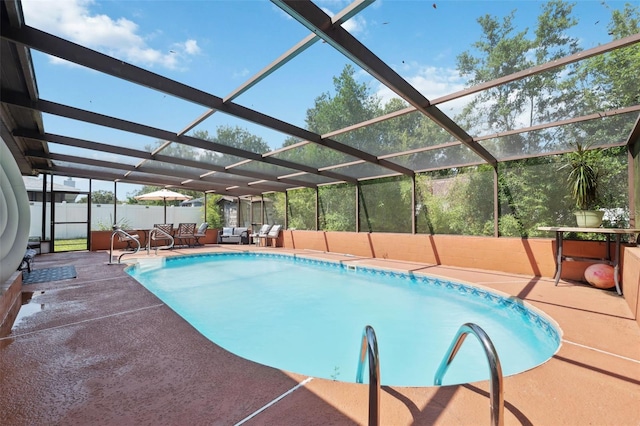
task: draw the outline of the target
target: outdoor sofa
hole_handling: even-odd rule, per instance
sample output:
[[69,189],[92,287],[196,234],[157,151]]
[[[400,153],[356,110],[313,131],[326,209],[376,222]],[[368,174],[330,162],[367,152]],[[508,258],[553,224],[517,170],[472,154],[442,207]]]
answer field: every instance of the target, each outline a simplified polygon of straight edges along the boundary
[[248,227],[223,227],[221,232],[218,235],[218,243],[248,244],[249,240]]

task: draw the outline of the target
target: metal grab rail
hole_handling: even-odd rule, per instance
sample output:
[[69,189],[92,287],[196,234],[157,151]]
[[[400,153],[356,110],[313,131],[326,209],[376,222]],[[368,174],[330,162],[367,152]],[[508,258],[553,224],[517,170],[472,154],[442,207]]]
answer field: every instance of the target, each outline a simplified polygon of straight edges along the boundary
[[[118,227],[114,226],[114,230],[111,236],[110,240],[109,265],[115,264],[120,264],[123,256],[130,254],[134,254],[138,253],[141,247],[140,242],[138,237],[130,234]],[[120,255],[117,260],[117,263],[114,263],[113,261],[114,239],[117,235],[121,241],[125,241],[129,242],[133,241],[138,245],[133,252],[125,252]]]
[[357,383],[363,383],[363,374],[365,357],[368,353],[369,369],[369,426],[378,426],[380,423],[380,372],[378,350],[377,340],[374,329],[368,324],[363,331],[361,343],[361,348],[357,371],[356,380]]
[[[150,251],[151,245],[151,241],[162,240],[170,240],[169,244],[165,246],[156,246],[155,249],[156,256],[159,249],[169,249],[173,248],[174,244],[174,237],[170,234],[159,228],[155,227],[149,232],[149,237],[147,241],[147,245],[146,249],[148,256]],[[160,234],[160,237],[158,239],[157,234]]]
[[501,364],[494,346],[485,331],[477,325],[472,323],[466,323],[461,326],[447,351],[436,372],[434,379],[434,384],[438,386],[442,384],[442,380],[449,366],[455,357],[466,337],[470,333],[474,335],[480,342],[484,350],[488,360],[490,372],[490,396],[491,424],[497,426],[502,426],[504,422],[503,416],[504,408],[502,374]]

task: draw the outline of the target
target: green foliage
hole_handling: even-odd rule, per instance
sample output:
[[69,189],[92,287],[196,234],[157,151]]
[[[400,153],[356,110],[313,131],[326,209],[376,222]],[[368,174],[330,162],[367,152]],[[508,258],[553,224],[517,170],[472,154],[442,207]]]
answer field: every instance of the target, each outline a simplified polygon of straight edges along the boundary
[[306,230],[316,230],[315,209],[315,190],[308,188],[302,188],[304,189],[293,190],[288,192],[288,227],[291,229]]
[[[252,134],[246,130],[236,126],[219,126],[216,130],[216,135],[212,136],[205,130],[194,131],[190,137],[206,142],[211,142],[211,150],[193,147],[189,145],[172,143],[168,144],[164,141],[158,140],[152,145],[146,146],[145,150],[156,153],[161,157],[171,157],[202,162],[204,169],[207,164],[224,167],[244,159],[233,155],[216,152],[214,143],[260,154],[268,152],[270,149],[267,143],[260,137]],[[127,195],[129,204],[135,204],[140,203],[133,197],[162,189],[162,186],[147,185],[135,192]],[[185,175],[183,166],[162,161],[161,166],[165,169],[174,170],[175,176],[180,177],[191,178],[191,175]],[[171,188],[172,191],[178,192],[194,198],[202,198],[203,192],[191,190],[179,188]],[[149,201],[144,204],[153,205],[163,205],[163,201]],[[181,201],[167,201],[167,205],[179,205]],[[259,164],[258,168],[267,166]]]
[[456,174],[444,177],[434,173],[420,174],[416,179],[418,205],[417,214],[417,229],[419,233],[473,235],[493,235],[493,171],[486,167],[473,167],[458,170]]
[[279,224],[284,225],[286,208],[285,197],[285,193],[272,193],[265,196],[266,200],[266,206],[265,204],[266,212],[266,223],[273,224]]
[[565,179],[565,175],[557,171],[563,159],[555,157],[539,157],[500,164],[499,171],[499,233],[503,236],[524,237],[541,235],[536,227],[570,223],[569,220],[574,220],[571,211]]
[[[335,94],[325,93],[316,98],[314,107],[307,110],[306,120],[307,128],[311,131],[322,134],[373,118],[379,114],[379,101],[376,97],[371,95],[370,89],[364,84],[357,83],[354,77],[355,69],[350,65],[346,65],[340,75],[333,78]],[[355,140],[348,145],[359,146],[359,141]]]
[[367,181],[360,183],[360,210],[360,230],[367,232],[382,232],[405,233],[411,232],[412,225],[411,220],[412,209],[410,192],[411,182],[409,178],[403,176]]
[[60,252],[73,251],[88,250],[88,240],[85,238],[80,238],[78,239],[62,239],[54,241],[54,249],[56,253]]
[[[579,70],[581,79],[585,82],[585,96],[590,104],[602,105],[605,109],[626,107],[640,103],[640,86],[638,82],[638,71],[640,67],[640,46],[636,43],[624,48],[615,50],[605,55],[599,55],[588,59],[582,62]],[[608,30],[613,39],[618,39],[640,33],[640,10],[638,6],[627,3],[622,10],[612,10]]]
[[569,169],[567,180],[573,198],[577,209],[582,210],[591,210],[597,207],[597,203],[599,172],[599,164],[601,157],[601,152],[599,149],[591,150],[583,144],[579,142],[575,144],[575,150],[567,154],[567,163],[559,169]]
[[518,237],[523,236],[523,227],[521,222],[515,215],[511,214],[507,214],[500,217],[499,220],[499,232],[501,236]]
[[[578,22],[571,16],[573,5],[560,0],[553,0],[543,5],[533,34],[529,34],[528,29],[515,33],[514,23],[516,10],[502,18],[485,15],[478,19],[482,32],[481,39],[472,45],[472,49],[464,52],[457,57],[457,67],[461,74],[469,77],[468,85],[477,85],[577,52],[577,39],[568,36],[568,30]],[[569,117],[576,113],[572,106],[579,104],[574,98],[575,84],[571,66],[554,69],[492,88],[479,93],[455,119],[472,133],[491,133],[507,131],[522,127],[522,121],[528,121],[525,125],[532,126],[536,124]],[[542,132],[516,135],[494,141],[490,147],[497,157],[527,154],[558,143],[551,133]]]
[[[91,191],[91,200],[92,204],[114,204],[114,196],[112,191],[101,190]],[[87,197],[81,197],[76,203],[87,203]]]
[[319,222],[321,230],[330,231],[356,231],[355,218],[356,214],[355,209],[355,187],[351,184],[343,184],[339,185],[324,186],[319,188]]
[[[252,134],[248,131],[237,126],[224,126],[217,127],[215,136],[210,136],[207,131],[194,131],[193,137],[231,147],[238,148],[256,153],[265,153],[270,150],[269,146],[261,137]],[[236,158],[227,154],[212,156],[210,155],[203,158],[214,163],[226,164],[229,162],[221,159],[231,157],[232,162],[236,162]],[[201,152],[200,157],[203,157]]]
[[209,225],[209,228],[214,229],[220,229],[223,225],[223,213],[220,206],[218,202],[221,198],[221,196],[216,194],[208,194],[205,207],[206,211],[206,220]]

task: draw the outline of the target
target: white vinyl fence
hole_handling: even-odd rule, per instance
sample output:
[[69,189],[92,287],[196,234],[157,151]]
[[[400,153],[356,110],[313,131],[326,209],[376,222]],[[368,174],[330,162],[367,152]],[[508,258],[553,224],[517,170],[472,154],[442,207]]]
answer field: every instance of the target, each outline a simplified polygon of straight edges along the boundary
[[[118,204],[116,220],[114,222],[114,204],[93,204],[91,208],[91,230],[111,230],[114,223],[119,224],[123,229],[150,228],[155,224],[164,223],[164,206],[154,206]],[[167,206],[166,211],[167,223],[172,223],[177,227],[179,223],[190,222],[200,224],[204,219],[204,211],[202,206],[198,207]],[[55,222],[87,222],[87,204],[66,203],[64,202],[55,204]],[[86,225],[80,224],[59,225],[56,228],[56,239],[86,238]],[[31,215],[30,236],[41,236],[42,224],[42,202],[31,202],[30,211]],[[47,204],[46,217],[46,234],[45,239],[50,239],[50,230],[49,226],[50,218],[50,206]]]

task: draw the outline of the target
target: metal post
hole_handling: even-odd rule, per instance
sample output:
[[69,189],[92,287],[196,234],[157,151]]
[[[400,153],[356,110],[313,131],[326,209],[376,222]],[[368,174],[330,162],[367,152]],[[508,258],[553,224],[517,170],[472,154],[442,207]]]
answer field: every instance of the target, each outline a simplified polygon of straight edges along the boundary
[[114,198],[113,215],[113,219],[114,223],[110,225],[115,225],[117,222],[117,194],[117,183],[118,182],[114,181],[113,198]]
[[315,189],[315,231],[318,231],[320,227],[319,226],[319,190],[317,186]]
[[42,202],[42,209],[41,232],[41,241],[46,240],[46,203],[47,199],[46,195],[47,187],[47,174],[43,174],[43,179]]
[[356,232],[360,232],[360,214],[359,195],[360,187],[359,183],[354,184],[355,192],[355,216],[356,214],[355,221],[355,225],[356,229],[355,230]]
[[[87,215],[88,213],[87,220],[87,249],[89,250],[91,247],[91,227],[92,217],[91,212],[92,184],[92,180],[90,177],[89,182],[89,190],[87,206],[88,210]],[[115,205],[115,192],[114,194],[114,207]]]
[[494,237],[500,237],[499,230],[499,216],[500,212],[499,205],[499,177],[498,168],[496,164],[493,168],[494,173],[494,195],[493,199],[494,209]]
[[53,179],[54,175],[52,173],[51,177],[50,206],[50,236],[51,240],[50,245],[50,252],[53,253],[55,252],[55,231],[54,227],[55,219],[55,195],[53,191]]
[[286,229],[288,229],[288,191],[285,190],[284,195],[285,193],[285,203],[284,222],[285,222],[284,227]]
[[412,228],[411,233],[416,235],[417,228],[416,223],[417,219],[416,212],[416,177],[414,173],[411,177],[411,184],[412,182],[411,191],[411,203],[412,207],[411,212],[412,217],[411,218],[411,224]]

